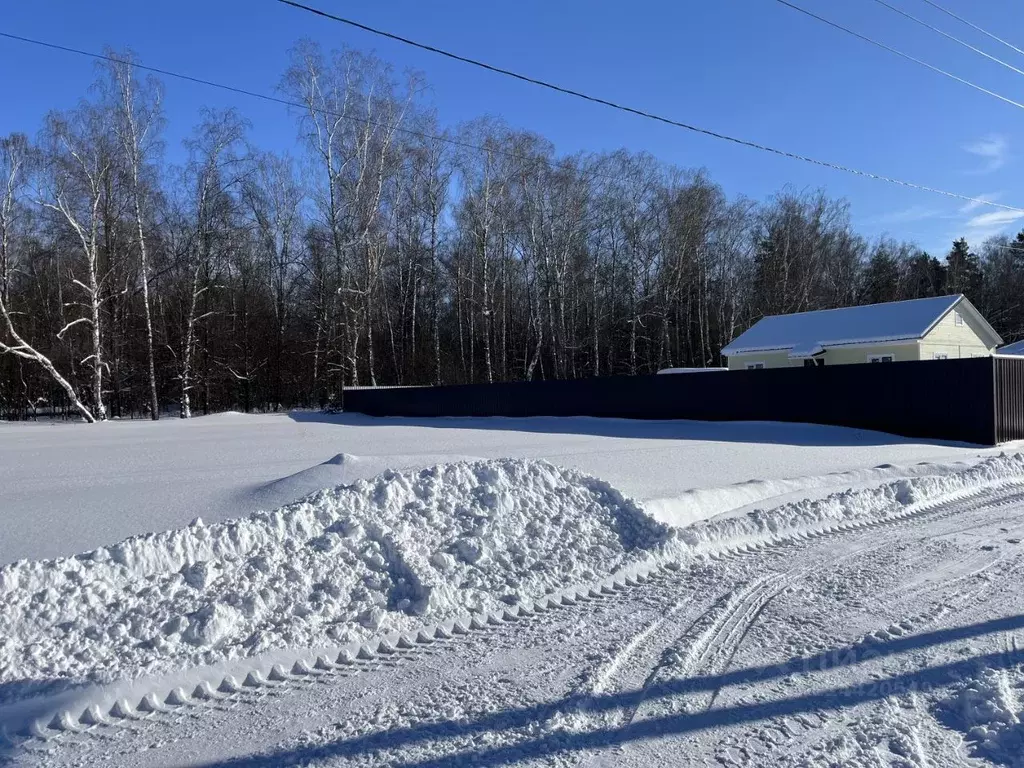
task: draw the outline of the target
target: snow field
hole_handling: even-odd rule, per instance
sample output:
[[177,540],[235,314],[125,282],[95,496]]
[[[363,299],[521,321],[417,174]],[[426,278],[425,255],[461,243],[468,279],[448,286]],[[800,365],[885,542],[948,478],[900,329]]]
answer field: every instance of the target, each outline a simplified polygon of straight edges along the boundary
[[[139,537],[77,558],[19,563],[0,570],[3,683],[40,680],[92,681],[93,685],[54,693],[43,685],[36,700],[0,707],[0,722],[16,732],[31,726],[38,735],[74,730],[335,672],[410,652],[415,648],[586,600],[611,595],[692,557],[735,555],[776,543],[903,521],[995,485],[1019,483],[1024,476],[1024,455],[995,457],[954,474],[914,478],[671,530],[647,518],[641,509],[602,482],[543,463],[507,460],[443,466],[415,473],[387,473],[374,480],[323,492],[281,510],[214,526],[193,525],[183,530]],[[96,595],[117,596],[106,605]]]
[[0,424],[0,514],[5,522],[0,540],[0,564],[70,556],[149,532],[184,528],[199,515],[209,525],[288,505],[322,489],[372,479],[386,470],[415,471],[441,464],[501,458],[544,460],[605,480],[625,494],[642,502],[649,513],[669,525],[680,525],[788,493],[791,501],[811,489],[817,494],[886,481],[910,473],[940,473],[940,467],[999,453],[977,447],[917,442],[875,432],[812,425],[729,422],[718,423],[575,418],[470,419],[376,419],[350,414],[334,417],[312,414],[233,415],[155,422],[113,422],[93,427],[71,424]]

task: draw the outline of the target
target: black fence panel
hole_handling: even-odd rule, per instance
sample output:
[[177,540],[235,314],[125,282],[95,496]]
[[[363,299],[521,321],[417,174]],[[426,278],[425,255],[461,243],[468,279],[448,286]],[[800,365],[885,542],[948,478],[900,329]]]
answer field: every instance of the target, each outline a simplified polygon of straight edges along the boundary
[[640,419],[747,420],[801,422],[871,429],[905,436],[993,444],[996,440],[996,409],[993,358],[979,358],[817,367],[610,377],[563,381],[522,382],[380,390],[354,390],[346,393],[346,410],[381,416],[431,417],[452,416],[586,416]]
[[998,443],[1014,440],[1024,440],[1024,357],[995,357],[994,361],[995,367],[996,426]]

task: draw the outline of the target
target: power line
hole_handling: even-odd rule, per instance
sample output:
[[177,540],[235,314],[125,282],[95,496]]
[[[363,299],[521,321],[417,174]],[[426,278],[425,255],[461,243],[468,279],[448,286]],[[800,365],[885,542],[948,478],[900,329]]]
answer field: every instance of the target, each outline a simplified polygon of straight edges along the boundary
[[795,160],[889,183],[958,199],[1024,213],[1024,209],[966,196],[882,175],[864,171],[772,147],[689,124],[639,109],[620,104],[493,65],[391,33],[290,0],[277,0],[282,3],[346,25],[448,58],[560,93],[699,134]]
[[[775,0],[780,4],[829,26],[926,68],[943,76],[951,79],[1024,110],[1024,104],[1016,101],[920,59],[855,31],[785,0]],[[289,0],[278,0],[283,3]]]
[[972,51],[1021,75],[1024,75],[1024,71],[951,34],[892,5],[884,0],[875,0],[873,1],[892,11]]
[[[508,73],[515,77],[581,98],[697,133],[780,156],[855,175],[967,202],[1023,213],[1024,208],[1008,205],[910,182],[845,166],[774,148],[683,123],[610,102],[513,73]],[[135,69],[307,111],[309,105],[230,85],[114,57],[0,31],[0,37],[94,59],[123,65],[127,64]],[[550,166],[551,162],[545,158],[527,157],[494,148],[487,148],[454,139],[400,127],[392,126],[394,130],[421,138],[434,140],[481,152],[489,152],[531,162],[540,161]],[[382,125],[378,122],[352,117],[328,110],[315,110],[326,115],[354,121],[364,125]],[[466,58],[465,61],[499,72],[505,71]],[[619,177],[596,173],[593,175],[614,180],[623,180]],[[287,0],[279,0],[301,8],[305,7]],[[355,26],[376,32],[352,21]],[[404,40],[386,33],[380,33],[399,40]],[[454,54],[444,53],[447,57],[458,58]],[[418,47],[430,48],[408,41]]]
[[940,5],[932,0],[924,0],[922,1],[942,12],[1009,48],[1019,54],[1024,55],[1024,50],[1001,38]]

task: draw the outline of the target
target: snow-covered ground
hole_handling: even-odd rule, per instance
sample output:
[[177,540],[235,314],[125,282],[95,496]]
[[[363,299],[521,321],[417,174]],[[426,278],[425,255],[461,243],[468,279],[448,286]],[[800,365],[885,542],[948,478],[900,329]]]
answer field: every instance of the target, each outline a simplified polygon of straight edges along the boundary
[[[576,418],[411,420],[301,413],[258,416],[229,413],[186,421],[114,422],[100,425],[0,423],[0,565],[13,561],[70,555],[108,545],[136,534],[180,528],[198,516],[209,524],[260,510],[273,510],[323,488],[370,478],[387,469],[415,469],[467,459],[516,458],[542,459],[601,478],[670,521],[681,522],[786,493],[840,487],[902,474],[879,464],[904,468],[923,462],[945,463],[969,460],[994,451],[967,446],[916,441],[875,432],[809,425],[754,423],[653,422]],[[852,470],[857,472],[837,479],[823,476]]]
[[584,419],[426,421],[224,415],[191,423],[113,424],[96,427],[0,425],[0,536],[21,561],[0,567],[0,735],[0,759],[31,766],[611,766],[713,765],[871,766],[1024,765],[1024,594],[1024,453],[905,441],[874,433],[795,425],[608,422]]

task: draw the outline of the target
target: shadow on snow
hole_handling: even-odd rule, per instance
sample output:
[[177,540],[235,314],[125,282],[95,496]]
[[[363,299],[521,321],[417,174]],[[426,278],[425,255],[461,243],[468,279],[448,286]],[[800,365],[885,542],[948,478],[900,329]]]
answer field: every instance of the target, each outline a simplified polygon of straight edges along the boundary
[[[443,740],[470,739],[497,731],[525,728],[562,712],[583,711],[594,714],[635,708],[642,703],[695,692],[715,692],[729,686],[827,671],[935,646],[1024,628],[1024,614],[873,643],[860,643],[777,664],[664,682],[651,688],[604,695],[573,695],[552,703],[490,713],[474,720],[426,723],[389,731],[373,733],[339,742],[283,750],[264,755],[236,758],[204,764],[204,768],[268,768],[333,758],[351,758]],[[507,746],[463,751],[442,757],[388,763],[406,768],[436,768],[462,766],[504,766],[523,760],[587,750],[607,748],[634,742],[813,712],[833,711],[911,691],[925,691],[954,683],[981,669],[1007,669],[1024,663],[1024,648],[978,656],[867,682],[784,699],[712,709],[703,712],[673,714],[593,732],[545,734]]]
[[317,411],[291,411],[288,416],[298,422],[314,422],[359,427],[406,427],[487,430],[533,433],[579,435],[618,438],[677,440],[804,446],[843,447],[920,444],[954,447],[977,447],[967,443],[904,437],[870,430],[802,423],[738,421],[647,420],[580,416],[566,417],[444,417],[428,418],[398,417],[374,417],[356,413],[329,414]]

